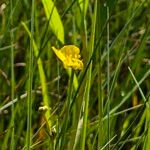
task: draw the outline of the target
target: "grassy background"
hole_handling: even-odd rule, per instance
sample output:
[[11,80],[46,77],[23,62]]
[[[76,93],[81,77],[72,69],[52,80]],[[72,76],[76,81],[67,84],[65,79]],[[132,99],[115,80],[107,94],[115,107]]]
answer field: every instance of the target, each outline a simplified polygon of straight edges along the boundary
[[[150,10],[150,0],[140,0],[133,1],[115,0],[102,1],[96,0],[54,0],[34,0],[30,1],[24,0],[1,0],[0,3],[0,149],[55,149],[60,150],[64,149],[73,150],[79,149],[83,150],[110,149],[112,150],[117,149],[139,149],[150,150],[150,97]],[[60,48],[64,45],[77,45],[80,49],[84,67],[83,71],[74,71],[64,69],[62,64],[56,57],[51,48],[53,46]]]

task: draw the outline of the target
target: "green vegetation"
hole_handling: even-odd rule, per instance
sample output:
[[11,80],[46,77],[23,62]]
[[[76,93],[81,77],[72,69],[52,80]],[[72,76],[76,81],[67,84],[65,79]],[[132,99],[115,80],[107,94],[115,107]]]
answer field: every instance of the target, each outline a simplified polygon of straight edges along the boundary
[[[145,150],[150,150],[150,10],[150,0],[100,0],[29,0],[1,0],[0,3],[0,149],[5,150],[9,149],[14,150],[26,149],[53,150],[130,150],[140,149]],[[72,45],[77,46],[80,50],[80,54],[77,53],[78,49],[74,47],[73,52],[67,51],[67,45]],[[59,51],[63,46],[66,46],[66,50]]]

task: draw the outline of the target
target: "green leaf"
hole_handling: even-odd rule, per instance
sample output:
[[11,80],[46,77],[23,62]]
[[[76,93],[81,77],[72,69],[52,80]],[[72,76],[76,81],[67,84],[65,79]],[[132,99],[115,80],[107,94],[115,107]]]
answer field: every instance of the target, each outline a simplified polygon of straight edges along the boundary
[[84,16],[86,16],[87,8],[88,8],[89,0],[78,0],[79,4],[80,7],[82,12],[83,12]]
[[[51,133],[51,123],[50,116],[51,118],[50,110],[51,108],[49,107],[50,99],[49,99],[47,87],[46,82],[46,78],[44,70],[43,65],[41,58],[38,58],[37,62],[39,73],[41,84],[42,89],[43,101],[44,106],[48,107],[48,111],[45,112],[45,115],[47,123],[49,127]],[[37,45],[32,36],[31,33],[28,28],[24,22],[21,22],[22,25],[28,34],[28,36],[29,36],[31,40],[33,45],[34,54],[37,58],[38,57],[39,51]]]
[[42,0],[42,1],[44,8],[47,19],[49,20],[50,17],[50,21],[49,25],[53,32],[56,36],[60,42],[64,43],[64,28],[59,14],[58,13],[57,9],[54,5],[53,1],[51,0]]

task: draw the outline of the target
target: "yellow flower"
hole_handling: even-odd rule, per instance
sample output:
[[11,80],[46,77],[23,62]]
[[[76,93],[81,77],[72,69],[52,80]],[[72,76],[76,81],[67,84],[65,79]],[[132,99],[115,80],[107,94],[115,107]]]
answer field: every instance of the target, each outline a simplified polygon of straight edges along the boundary
[[67,45],[61,48],[62,49],[57,49],[54,47],[52,47],[53,50],[57,57],[63,62],[64,68],[69,69],[67,68],[71,68],[77,70],[77,69],[82,70],[83,68],[83,63],[81,59],[80,61],[80,57],[81,57],[79,53],[80,53],[80,52],[79,48],[73,45]]

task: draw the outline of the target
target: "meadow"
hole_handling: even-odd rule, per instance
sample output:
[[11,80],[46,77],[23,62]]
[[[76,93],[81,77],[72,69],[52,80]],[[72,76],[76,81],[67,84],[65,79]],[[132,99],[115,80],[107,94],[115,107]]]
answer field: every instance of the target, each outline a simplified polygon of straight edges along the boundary
[[0,150],[68,150],[150,150],[150,9],[150,0],[46,0],[1,0],[0,3]]

